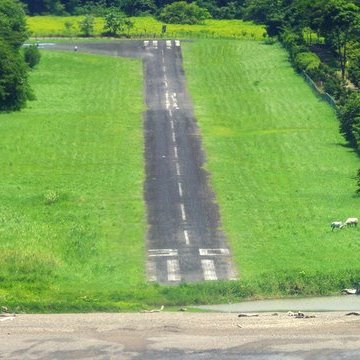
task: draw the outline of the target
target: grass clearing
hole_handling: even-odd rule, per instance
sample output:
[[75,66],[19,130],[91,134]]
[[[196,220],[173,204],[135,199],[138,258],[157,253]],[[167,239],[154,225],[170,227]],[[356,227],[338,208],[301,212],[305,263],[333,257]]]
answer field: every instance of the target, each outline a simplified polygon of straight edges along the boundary
[[[134,38],[140,37],[145,38],[163,37],[170,38],[231,38],[242,39],[261,40],[265,31],[264,27],[250,22],[246,22],[239,20],[207,20],[203,25],[186,25],[168,24],[166,34],[162,35],[162,23],[151,17],[133,17],[134,26],[127,35]],[[67,37],[80,36],[79,22],[84,18],[80,16],[62,17],[50,16],[36,16],[27,18],[27,23],[33,37],[50,37],[54,36]],[[103,31],[104,20],[101,18],[95,18],[94,36],[99,36]],[[66,30],[65,22],[73,24],[70,30]]]
[[220,207],[224,226],[242,279],[249,282],[262,282],[261,291],[283,292],[281,281],[290,282],[301,292],[307,281],[311,282],[315,292],[321,293],[328,284],[314,282],[314,278],[328,277],[338,284],[350,278],[360,280],[360,246],[359,229],[347,229],[331,232],[330,223],[336,219],[343,220],[350,216],[359,216],[359,197],[355,197],[356,182],[354,178],[359,165],[359,158],[346,145],[338,130],[338,122],[331,108],[316,97],[300,75],[296,74],[287,60],[287,53],[278,45],[269,46],[259,42],[217,41],[198,41],[183,44],[185,66],[190,92],[194,101],[196,116],[200,124],[208,161],[207,165]]
[[50,304],[56,300],[75,304],[87,299],[88,292],[99,292],[104,293],[144,283],[144,236],[145,228],[143,194],[143,141],[142,122],[143,102],[142,65],[140,61],[81,54],[50,52],[44,52],[39,69],[33,72],[31,79],[37,98],[24,111],[8,114],[0,114],[1,143],[0,150],[1,167],[0,210],[0,303],[42,302]]

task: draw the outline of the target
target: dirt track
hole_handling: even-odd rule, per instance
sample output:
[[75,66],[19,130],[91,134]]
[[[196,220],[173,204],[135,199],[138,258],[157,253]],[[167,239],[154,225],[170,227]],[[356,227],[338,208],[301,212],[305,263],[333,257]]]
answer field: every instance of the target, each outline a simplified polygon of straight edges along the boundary
[[[208,182],[208,175],[203,168],[204,159],[199,132],[193,113],[192,105],[186,90],[185,77],[182,65],[181,42],[172,40],[162,41],[125,41],[82,43],[78,45],[78,52],[100,53],[105,55],[142,58],[144,64],[145,84],[145,92],[147,107],[144,124],[146,171],[145,196],[148,213],[148,231],[147,238],[148,260],[147,272],[149,280],[165,284],[210,280],[231,279],[236,277],[231,262],[230,254],[225,237],[220,229],[220,219],[218,209]],[[74,51],[74,44],[58,43],[46,48]]]
[[171,359],[255,359],[289,359],[293,360],[308,359],[360,359],[360,316],[345,316],[345,312],[333,313],[317,313],[315,318],[297,319],[282,313],[276,316],[271,314],[261,314],[257,317],[240,318],[235,314],[207,313],[161,313],[130,314],[19,315],[12,320],[0,321],[0,359]]

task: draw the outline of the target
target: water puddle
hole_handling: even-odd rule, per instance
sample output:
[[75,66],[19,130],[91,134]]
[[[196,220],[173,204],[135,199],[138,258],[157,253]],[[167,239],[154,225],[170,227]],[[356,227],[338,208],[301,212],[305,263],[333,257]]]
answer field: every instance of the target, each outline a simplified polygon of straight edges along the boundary
[[306,298],[265,300],[245,301],[240,303],[212,305],[196,306],[200,309],[224,312],[269,312],[306,311],[360,311],[360,295],[344,295],[342,296],[324,297]]

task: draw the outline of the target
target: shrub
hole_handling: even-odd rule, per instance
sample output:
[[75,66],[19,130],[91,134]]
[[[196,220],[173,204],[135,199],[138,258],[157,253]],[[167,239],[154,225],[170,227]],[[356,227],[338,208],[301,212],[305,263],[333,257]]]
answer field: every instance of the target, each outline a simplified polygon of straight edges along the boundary
[[25,106],[26,100],[30,98],[30,88],[28,84],[28,80],[27,67],[23,58],[18,51],[14,50],[0,39],[0,111],[9,111],[18,110]]
[[307,71],[311,70],[316,69],[319,67],[321,62],[319,57],[315,54],[311,52],[301,52],[296,55],[294,59],[294,63],[297,69]]
[[360,49],[357,54],[351,58],[349,62],[348,75],[349,79],[357,86],[360,87]]
[[160,14],[159,19],[165,23],[182,24],[198,24],[211,17],[210,13],[207,9],[199,7],[199,6],[193,3],[189,4],[184,1],[179,1],[168,5],[164,7]]
[[341,123],[340,128],[342,133],[351,144],[355,146],[359,149],[360,133],[360,93],[353,93],[348,99],[345,105],[341,108],[340,115],[340,119]]
[[95,18],[91,15],[86,15],[83,20],[79,22],[79,27],[81,32],[84,36],[88,37],[92,35],[94,31],[95,22]]
[[26,63],[30,68],[34,68],[40,61],[41,55],[39,49],[34,45],[30,45],[32,46],[25,47],[24,50],[24,59]]

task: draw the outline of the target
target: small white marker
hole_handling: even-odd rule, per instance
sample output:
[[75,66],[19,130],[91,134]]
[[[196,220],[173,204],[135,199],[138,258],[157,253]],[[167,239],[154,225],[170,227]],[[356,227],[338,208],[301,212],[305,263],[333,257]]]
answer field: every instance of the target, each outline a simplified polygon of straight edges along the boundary
[[178,185],[179,195],[182,199],[183,195],[182,183],[179,182]]
[[174,155],[177,160],[178,157],[178,150],[176,146],[174,148]]
[[182,216],[182,220],[185,221],[186,221],[186,216],[184,204],[180,204],[181,212]]
[[176,170],[177,176],[180,176],[181,175],[180,170],[179,164],[177,162],[176,164]]
[[187,245],[191,244],[190,243],[188,232],[187,230],[184,230],[184,234],[186,246]]

